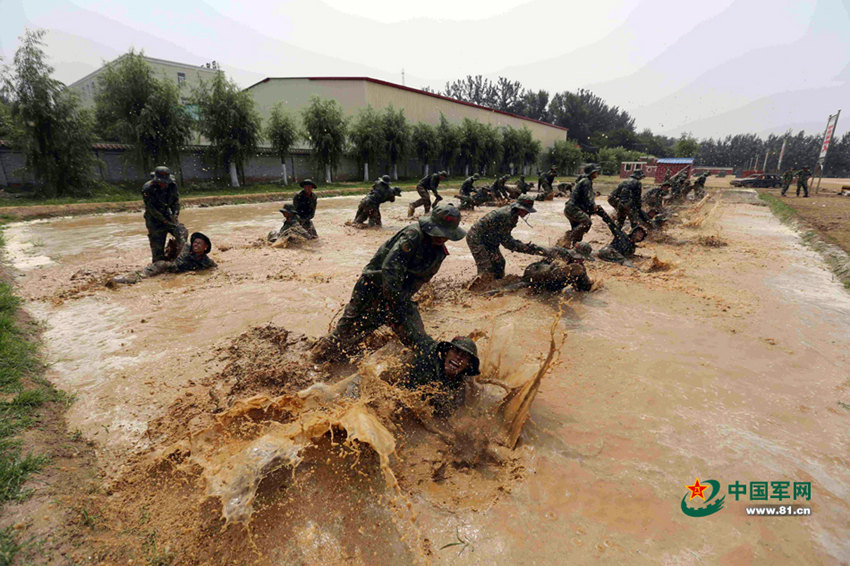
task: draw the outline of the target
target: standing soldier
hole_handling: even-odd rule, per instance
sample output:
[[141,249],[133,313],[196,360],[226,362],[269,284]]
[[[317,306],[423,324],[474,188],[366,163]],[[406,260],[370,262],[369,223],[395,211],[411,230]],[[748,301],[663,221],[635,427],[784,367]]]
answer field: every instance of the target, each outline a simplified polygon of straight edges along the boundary
[[547,173],[540,177],[538,190],[539,192],[537,199],[538,201],[548,200],[553,191],[553,184],[557,174],[557,167],[552,166]]
[[785,196],[792,182],[795,175],[793,168],[789,168],[783,175],[782,178],[783,186],[782,184],[781,196]]
[[800,190],[802,189],[804,194],[804,198],[808,198],[808,180],[811,176],[811,171],[810,173],[809,167],[805,166],[801,170],[797,172],[797,179],[796,196],[799,197],[800,195]]
[[315,183],[310,179],[305,179],[299,184],[303,189],[294,195],[293,199],[293,203],[301,225],[310,235],[312,239],[318,238],[317,233],[312,221],[315,215],[317,203],[317,198],[313,191],[316,187]]
[[590,229],[592,224],[590,215],[604,212],[602,208],[595,204],[595,195],[592,184],[593,179],[597,178],[600,170],[597,166],[590,164],[585,166],[584,171],[572,190],[570,198],[565,204],[564,213],[569,220],[571,228],[569,234],[569,247],[573,247],[576,243],[581,242],[584,236]]
[[389,175],[385,175],[378,179],[374,184],[371,190],[361,201],[358,207],[354,220],[353,225],[360,228],[365,227],[364,222],[368,221],[368,227],[376,226],[380,227],[382,223],[380,211],[380,205],[386,202],[394,202],[396,197],[401,195],[401,189],[398,187],[390,187],[390,179]]
[[418,182],[416,189],[420,198],[409,205],[408,212],[408,217],[413,217],[416,210],[420,205],[424,207],[425,214],[429,214],[431,207],[431,202],[429,196],[429,191],[433,193],[435,198],[434,203],[441,202],[442,198],[437,191],[440,181],[446,178],[448,175],[446,171],[441,171],[425,177]]
[[164,166],[157,166],[151,179],[142,187],[142,193],[145,210],[144,215],[153,262],[165,260],[165,241],[169,233],[178,241],[178,249],[182,249],[187,240],[188,232],[178,220],[180,209],[178,189],[169,169]]
[[616,213],[616,220],[618,227],[622,228],[627,218],[630,222],[632,228],[638,227],[638,219],[646,223],[648,219],[642,209],[642,188],[640,180],[644,178],[644,174],[642,170],[636,170],[628,179],[620,183],[616,189],[609,195],[608,202],[614,209]]
[[388,324],[406,346],[415,348],[425,340],[427,335],[417,306],[412,298],[418,290],[436,274],[448,253],[444,242],[462,240],[466,232],[459,227],[460,213],[454,205],[441,203],[435,205],[431,213],[399,231],[382,245],[364,269],[352,292],[351,298],[335,328],[329,335],[318,340],[311,351],[316,361],[335,358],[341,353],[349,353],[367,336],[384,324]]
[[488,275],[495,279],[502,279],[505,274],[506,262],[499,249],[501,245],[514,252],[536,255],[550,255],[547,250],[532,243],[523,243],[513,238],[511,232],[516,227],[518,219],[536,211],[533,206],[534,201],[530,196],[522,195],[514,203],[489,212],[470,228],[467,238],[467,242],[476,264],[479,277]]

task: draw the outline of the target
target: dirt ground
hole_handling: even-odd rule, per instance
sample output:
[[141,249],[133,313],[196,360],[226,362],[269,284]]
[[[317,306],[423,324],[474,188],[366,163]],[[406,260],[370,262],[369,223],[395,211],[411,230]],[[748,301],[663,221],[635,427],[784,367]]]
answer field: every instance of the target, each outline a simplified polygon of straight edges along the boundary
[[[850,254],[850,196],[839,196],[836,192],[822,190],[818,195],[812,195],[809,199],[793,197],[791,190],[782,201],[792,207],[803,221],[810,226],[827,241],[837,245]],[[779,198],[778,190],[770,192]],[[846,185],[850,186],[850,180],[847,180]]]
[[[4,514],[0,527],[11,525],[32,542],[22,556],[34,563],[172,564],[431,563],[484,564],[637,563],[641,564],[758,563],[847,564],[850,559],[849,373],[850,298],[820,258],[746,192],[717,193],[699,208],[682,208],[665,234],[642,245],[636,269],[596,261],[588,265],[598,289],[590,293],[540,297],[522,292],[490,296],[465,292],[475,267],[465,242],[450,243],[445,265],[419,299],[426,328],[439,339],[473,333],[486,360],[498,359],[502,377],[519,384],[539,366],[550,344],[549,324],[558,316],[557,332],[568,335],[558,360],[544,379],[517,449],[473,458],[457,454],[466,442],[440,440],[405,415],[395,397],[375,393],[369,407],[394,440],[393,451],[368,419],[351,423],[359,405],[301,406],[292,393],[310,384],[364,370],[345,364],[328,367],[311,365],[305,354],[311,339],[325,333],[346,301],[359,272],[380,244],[402,226],[410,194],[384,208],[384,228],[362,231],[342,225],[352,216],[359,197],[321,199],[315,223],[321,238],[300,248],[271,248],[260,243],[268,231],[279,228],[278,202],[186,209],[180,218],[211,237],[219,269],[209,273],[166,275],[114,290],[103,287],[104,278],[143,267],[149,253],[141,214],[118,213],[22,222],[6,227],[7,250],[29,312],[43,322],[51,382],[76,396],[66,415],[66,428],[92,447],[88,481],[41,478],[33,500]],[[811,482],[811,499],[781,502],[811,507],[811,517],[751,517],[744,508],[778,501],[734,500],[727,485],[763,481]],[[517,238],[550,246],[564,233],[563,201],[536,204],[540,211],[513,232]],[[726,507],[709,517],[687,517],[679,506],[696,478],[719,481]],[[294,439],[299,429],[300,461],[269,471],[250,459],[265,438]],[[224,522],[221,489],[236,485],[256,494],[250,521]],[[536,258],[506,252],[509,274],[517,275]],[[611,238],[598,219],[587,238],[596,250]],[[499,427],[497,421],[476,421],[469,445]],[[240,403],[254,394],[265,395],[264,408],[239,411]],[[488,209],[463,215],[466,228]],[[391,339],[384,334],[370,345],[374,350]]]

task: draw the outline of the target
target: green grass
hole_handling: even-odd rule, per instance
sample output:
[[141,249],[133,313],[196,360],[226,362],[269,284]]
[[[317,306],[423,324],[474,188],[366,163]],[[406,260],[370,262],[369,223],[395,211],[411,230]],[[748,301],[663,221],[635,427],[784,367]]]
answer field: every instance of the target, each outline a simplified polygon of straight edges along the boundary
[[[0,400],[0,474],[0,506],[6,502],[23,498],[29,494],[21,489],[28,476],[42,468],[49,461],[47,456],[24,453],[19,436],[21,431],[37,423],[39,410],[46,402],[61,400],[61,395],[41,377],[42,368],[31,329],[23,328],[18,315],[19,299],[15,296],[13,287],[4,279],[0,278]],[[12,537],[10,530],[0,532],[0,564],[7,564],[19,548]],[[0,249],[5,242],[0,231]]]
[[784,201],[769,193],[759,192],[759,199],[766,203],[774,215],[782,222],[793,226],[801,231],[801,240],[806,246],[820,254],[846,289],[850,290],[850,260],[848,260],[848,254],[836,246],[828,243],[814,230],[805,228],[804,223],[800,222],[800,218],[796,210]]

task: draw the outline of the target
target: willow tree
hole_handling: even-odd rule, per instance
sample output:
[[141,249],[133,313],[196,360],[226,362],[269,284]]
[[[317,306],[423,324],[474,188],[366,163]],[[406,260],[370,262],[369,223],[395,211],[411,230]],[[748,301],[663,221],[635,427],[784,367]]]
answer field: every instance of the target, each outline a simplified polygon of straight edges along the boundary
[[283,184],[288,184],[287,168],[285,159],[291,148],[298,137],[298,131],[295,119],[283,109],[282,104],[278,103],[272,109],[266,129],[266,137],[271,144],[275,153],[279,156],[281,163],[281,180]]
[[411,137],[411,145],[420,163],[424,165],[424,175],[429,175],[429,163],[438,156],[439,146],[439,141],[436,128],[424,123],[419,122],[412,128]]
[[410,127],[404,115],[403,109],[396,110],[391,104],[385,111],[382,118],[386,157],[392,169],[392,175],[394,180],[398,180],[398,174],[397,163],[406,156],[410,146]]
[[363,164],[364,182],[370,182],[369,165],[378,161],[384,154],[383,122],[381,117],[370,105],[359,112],[349,128],[349,139],[352,146],[354,157]]
[[310,104],[303,111],[303,116],[302,120],[307,134],[307,140],[313,148],[316,161],[319,167],[324,169],[326,183],[332,182],[332,169],[336,167],[345,150],[347,127],[343,114],[342,107],[334,100],[326,100],[315,96],[310,99]]

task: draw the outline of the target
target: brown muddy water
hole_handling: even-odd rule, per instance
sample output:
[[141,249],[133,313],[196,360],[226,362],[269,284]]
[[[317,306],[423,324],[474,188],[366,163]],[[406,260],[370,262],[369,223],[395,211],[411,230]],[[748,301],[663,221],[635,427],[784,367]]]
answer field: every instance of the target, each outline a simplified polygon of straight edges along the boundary
[[[487,297],[462,291],[475,274],[466,242],[448,243],[450,255],[420,302],[426,327],[438,338],[484,331],[479,343],[491,360],[501,352],[501,372],[521,382],[539,366],[550,345],[549,324],[561,310],[558,332],[568,334],[558,360],[543,380],[516,450],[483,464],[439,466],[449,446],[434,442],[427,432],[388,418],[382,421],[400,444],[388,465],[399,479],[401,495],[389,486],[377,452],[359,451],[323,436],[303,451],[300,466],[272,471],[258,485],[258,509],[248,525],[223,525],[220,501],[204,497],[204,473],[178,450],[182,438],[213,426],[212,406],[226,410],[235,400],[283,392],[240,378],[237,371],[282,371],[269,344],[283,343],[280,366],[297,367],[301,387],[328,373],[305,360],[305,342],[292,336],[322,336],[347,298],[360,270],[384,239],[406,224],[406,203],[416,195],[383,206],[384,228],[364,231],[345,227],[361,197],[320,199],[315,223],[321,239],[292,250],[256,244],[282,222],[275,203],[187,209],[180,216],[189,229],[210,235],[219,269],[210,273],[165,275],[112,291],[102,286],[104,278],[143,267],[149,255],[141,214],[109,214],[10,224],[6,230],[8,261],[18,270],[17,283],[31,313],[44,322],[51,381],[76,397],[67,415],[69,426],[94,442],[113,499],[103,503],[117,519],[153,503],[164,509],[156,524],[176,563],[355,563],[560,564],[564,563],[717,564],[842,564],[850,560],[850,358],[850,297],[819,257],[763,207],[731,200],[684,211],[665,236],[642,246],[637,270],[596,261],[587,265],[601,288],[588,294],[541,297],[521,293]],[[745,507],[780,502],[737,500],[726,491],[729,483],[811,482],[811,500],[781,502],[812,507],[811,517],[750,517]],[[550,246],[562,235],[566,224],[562,200],[544,203],[513,234],[520,239]],[[679,505],[696,477],[718,481],[726,498],[723,510],[706,517],[686,517]],[[109,548],[115,563],[134,557],[132,542],[121,542],[117,529],[91,537],[92,548]],[[277,329],[261,341],[265,350],[241,349],[239,338],[270,324]],[[181,464],[175,470],[144,473],[140,463],[166,458]],[[535,258],[506,252],[509,273],[518,275]],[[588,239],[595,249],[611,240],[603,223],[596,220]],[[232,432],[246,446],[274,430]],[[345,417],[337,405],[316,409],[330,422]],[[463,216],[465,228],[490,209]]]

